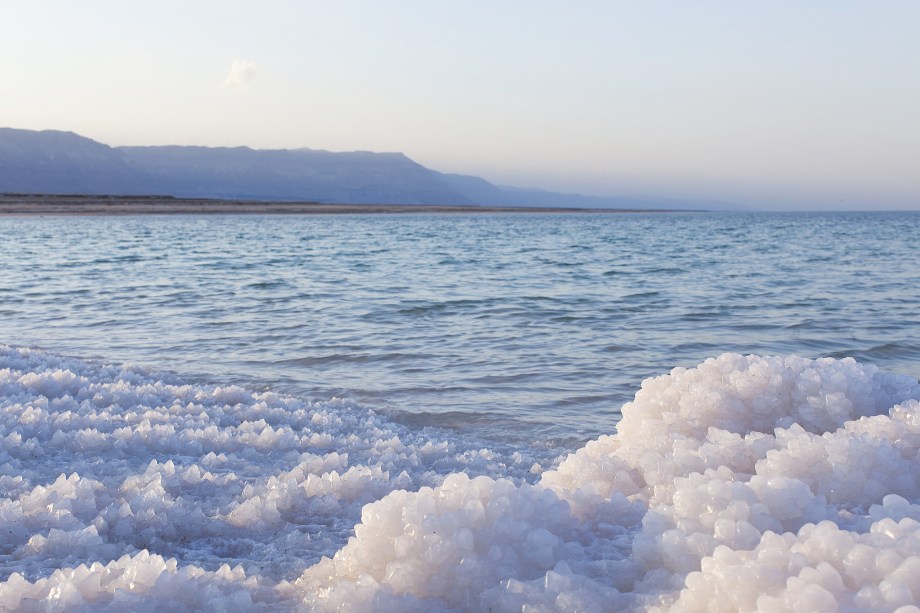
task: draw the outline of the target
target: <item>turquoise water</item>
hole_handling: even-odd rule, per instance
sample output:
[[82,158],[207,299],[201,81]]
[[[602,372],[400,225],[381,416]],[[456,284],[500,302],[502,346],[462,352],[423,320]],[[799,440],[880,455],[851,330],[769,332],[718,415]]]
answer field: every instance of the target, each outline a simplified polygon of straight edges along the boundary
[[643,379],[726,352],[852,357],[894,373],[920,375],[920,215],[907,213],[847,214],[650,214],[334,216],[215,216],[0,218],[0,343],[39,347],[65,355],[109,361],[132,361],[177,372],[190,381],[239,384],[317,399],[344,397],[374,408],[411,427],[442,426],[514,443],[574,447],[614,428],[621,404],[631,398]]

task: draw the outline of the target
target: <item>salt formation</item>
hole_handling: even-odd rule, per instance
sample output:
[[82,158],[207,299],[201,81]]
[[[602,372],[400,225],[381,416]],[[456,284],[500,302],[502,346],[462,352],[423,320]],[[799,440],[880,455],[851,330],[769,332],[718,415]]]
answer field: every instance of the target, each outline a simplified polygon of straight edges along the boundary
[[201,387],[136,366],[96,365],[32,350],[0,346],[0,611],[43,609],[35,602],[58,603],[56,610],[139,610],[141,601],[152,611],[174,602],[181,610],[199,607],[204,589],[210,608],[236,611],[250,599],[255,610],[295,608],[295,599],[278,588],[280,581],[297,578],[307,567],[341,548],[353,531],[363,506],[394,490],[438,485],[452,472],[507,475],[518,484],[537,478],[531,471],[535,463],[552,461],[524,450],[482,447],[474,440],[457,441],[437,430],[410,431],[368,410],[341,400],[312,403],[271,393],[254,393],[238,387]]
[[[527,604],[538,610],[583,611],[635,609],[704,611],[719,610],[819,610],[836,606],[882,610],[920,601],[920,542],[913,539],[920,517],[920,470],[920,401],[920,385],[910,378],[882,375],[853,361],[723,355],[691,370],[680,369],[645,382],[633,402],[626,404],[616,436],[603,437],[568,457],[556,470],[545,473],[537,486],[511,487],[503,480],[450,478],[438,489],[392,494],[365,509],[354,539],[333,557],[308,569],[298,583],[312,608],[520,611]],[[531,556],[517,549],[529,538]]]
[[920,385],[910,377],[887,375],[853,361],[727,355],[644,382],[634,401],[626,404],[616,434],[593,441],[538,477],[552,461],[529,450],[486,449],[436,430],[409,430],[348,402],[309,403],[271,393],[193,385],[134,366],[101,366],[0,345],[0,610],[154,610],[169,606],[223,610],[470,611],[769,610],[894,610],[920,603]]

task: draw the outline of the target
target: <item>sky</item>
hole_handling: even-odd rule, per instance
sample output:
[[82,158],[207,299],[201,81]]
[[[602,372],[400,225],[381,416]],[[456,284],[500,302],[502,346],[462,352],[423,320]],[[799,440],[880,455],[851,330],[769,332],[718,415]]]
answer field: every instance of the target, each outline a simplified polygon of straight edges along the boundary
[[651,2],[512,0],[215,1],[0,0],[0,127],[69,130],[110,145],[191,145],[398,151],[435,170],[477,175],[499,184],[599,195],[725,200],[771,209],[920,209],[920,2],[900,1]]

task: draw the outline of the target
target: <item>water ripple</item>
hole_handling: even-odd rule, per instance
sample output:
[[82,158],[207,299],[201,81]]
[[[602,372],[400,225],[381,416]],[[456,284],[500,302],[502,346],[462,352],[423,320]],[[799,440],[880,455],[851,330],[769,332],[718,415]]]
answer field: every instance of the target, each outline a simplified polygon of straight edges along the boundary
[[743,214],[585,215],[356,216],[326,217],[214,216],[0,219],[0,342],[44,347],[62,353],[144,363],[219,383],[235,382],[321,399],[340,394],[398,414],[405,423],[465,428],[485,435],[561,445],[610,432],[619,408],[646,377],[723,352],[853,356],[888,370],[918,376],[920,327],[920,251],[914,246],[920,231],[918,214]]

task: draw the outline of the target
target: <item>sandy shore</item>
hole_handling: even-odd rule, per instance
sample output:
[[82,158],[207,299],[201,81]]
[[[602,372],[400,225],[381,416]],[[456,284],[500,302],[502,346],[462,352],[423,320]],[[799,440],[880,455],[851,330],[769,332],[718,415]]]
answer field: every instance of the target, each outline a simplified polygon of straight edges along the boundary
[[126,215],[199,214],[391,214],[424,213],[618,213],[653,212],[648,210],[515,207],[446,205],[417,205],[369,204],[365,205],[306,202],[237,201],[233,200],[198,199],[186,199],[161,196],[36,195],[28,194],[0,194],[0,216]]

